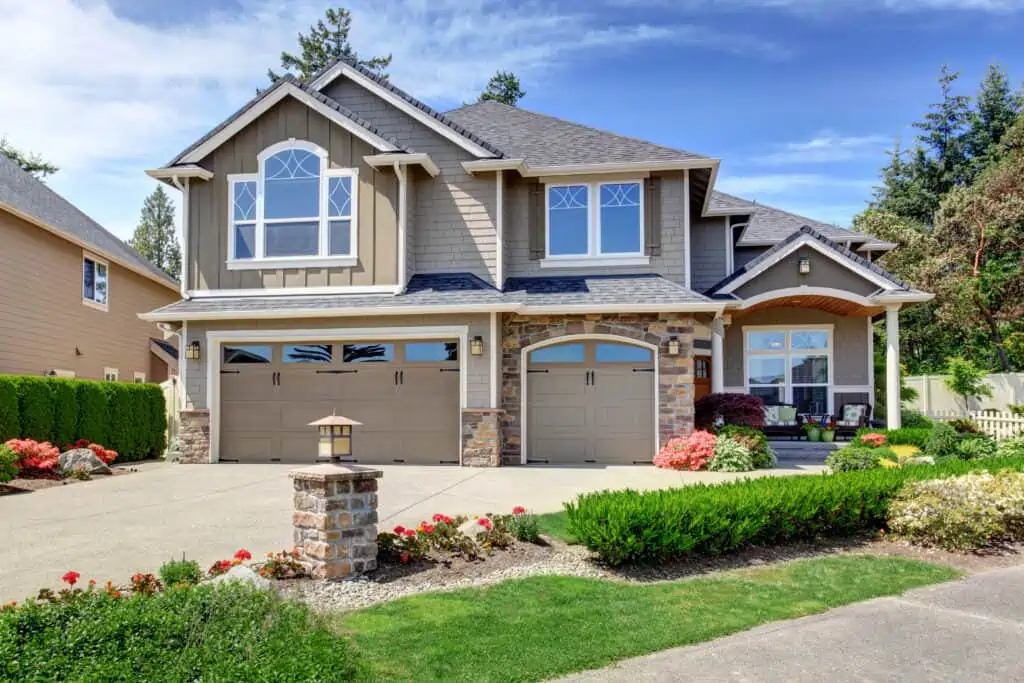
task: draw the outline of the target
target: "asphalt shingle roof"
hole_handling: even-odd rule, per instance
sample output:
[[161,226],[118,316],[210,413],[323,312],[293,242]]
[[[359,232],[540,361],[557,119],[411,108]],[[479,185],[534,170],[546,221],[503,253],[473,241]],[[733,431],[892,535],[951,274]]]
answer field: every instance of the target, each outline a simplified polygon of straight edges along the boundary
[[797,215],[786,211],[716,191],[712,196],[710,209],[720,211],[735,211],[737,215],[746,212],[750,214],[750,221],[737,242],[738,247],[772,244],[778,243],[805,225],[811,226],[818,232],[833,240],[858,244],[874,240],[871,236]]
[[0,153],[0,203],[5,203],[22,213],[32,216],[41,222],[62,233],[78,240],[124,264],[130,264],[157,277],[171,286],[177,287],[177,282],[161,269],[149,261],[53,190],[47,185],[21,169],[19,165]]
[[484,101],[464,106],[446,113],[447,117],[467,129],[474,131],[499,147],[507,157],[524,159],[529,166],[542,167],[574,164],[693,160],[707,158],[701,155],[593,128],[495,101]]
[[505,284],[505,297],[507,301],[533,306],[552,305],[612,305],[679,304],[706,303],[710,299],[653,273],[634,275],[591,275],[511,278]]

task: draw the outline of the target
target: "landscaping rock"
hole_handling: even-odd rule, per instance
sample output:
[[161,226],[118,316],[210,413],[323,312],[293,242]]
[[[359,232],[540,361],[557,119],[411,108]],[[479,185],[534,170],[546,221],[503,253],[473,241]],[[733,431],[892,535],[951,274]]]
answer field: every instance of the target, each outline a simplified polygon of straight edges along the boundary
[[931,456],[918,456],[909,458],[905,461],[906,463],[917,464],[925,464],[934,465],[936,460]]
[[249,584],[260,590],[270,590],[272,586],[272,582],[244,565],[238,565],[233,567],[225,573],[212,579],[212,583],[217,584],[228,582],[240,582]]
[[103,474],[107,475],[112,474],[112,470],[90,450],[82,448],[83,449],[72,449],[59,455],[59,465],[62,473],[67,474],[72,471],[84,471],[90,474]]

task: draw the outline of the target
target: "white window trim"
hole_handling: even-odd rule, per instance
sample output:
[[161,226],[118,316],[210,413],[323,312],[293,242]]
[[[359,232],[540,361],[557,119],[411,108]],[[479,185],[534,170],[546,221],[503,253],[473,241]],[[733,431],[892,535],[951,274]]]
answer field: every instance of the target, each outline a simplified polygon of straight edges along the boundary
[[[330,168],[328,151],[313,143],[292,138],[267,147],[258,154],[258,173],[232,174],[227,175],[228,185],[228,254],[226,265],[228,270],[254,270],[278,268],[337,267],[355,267],[358,263],[358,197],[359,193],[358,168]],[[270,257],[265,256],[265,233],[267,224],[303,221],[303,218],[273,219],[264,219],[264,176],[265,160],[286,149],[300,149],[316,155],[320,161],[319,215],[305,222],[318,221],[318,255],[312,256]],[[351,177],[350,216],[350,253],[335,255],[329,254],[329,228],[332,217],[328,215],[330,178]],[[250,221],[234,221],[234,198],[235,184],[242,182],[256,182],[255,220]],[[254,224],[254,257],[250,259],[235,259],[235,228],[236,224]]]
[[133,374],[133,383],[146,383],[146,373],[144,372],[135,371]]
[[[540,267],[565,267],[631,265],[645,265],[650,263],[650,257],[646,255],[645,232],[645,186],[643,178],[628,178],[591,182],[579,182],[549,183],[545,185],[544,194],[545,228],[545,258],[540,262]],[[639,188],[639,203],[640,213],[639,228],[640,246],[637,252],[602,253],[601,248],[600,189],[603,185],[637,184]],[[550,233],[550,202],[551,190],[566,187],[582,187],[586,187],[588,204],[587,219],[587,253],[554,255],[550,251],[551,242]]]
[[[80,285],[82,302],[85,306],[102,311],[109,311],[110,294],[110,267],[108,261],[98,257],[94,254],[87,251],[83,251],[82,259],[81,280]],[[102,265],[106,272],[106,298],[105,302],[101,303],[86,297],[84,288],[85,284],[85,263],[87,259],[94,263],[94,296],[95,294],[95,287],[98,276],[98,266]]]
[[[118,368],[104,367],[103,373],[104,377],[104,381],[119,381],[119,372]],[[112,379],[110,378],[112,375]]]
[[[783,389],[783,402],[793,404],[793,386],[791,379],[791,368],[789,359],[792,355],[803,355],[826,356],[828,360],[828,384],[801,384],[797,386],[826,386],[826,413],[834,415],[834,395],[835,391],[834,372],[834,324],[809,324],[800,325],[743,326],[744,362],[743,389],[744,393],[750,394],[749,372],[750,358],[758,356],[784,356],[786,360],[785,367],[785,385],[753,385],[757,386],[775,386]],[[807,330],[825,331],[827,335],[827,350],[804,350],[800,353],[794,354],[791,348],[791,332]],[[749,341],[750,332],[781,332],[785,334],[785,347],[781,350],[751,351]]]

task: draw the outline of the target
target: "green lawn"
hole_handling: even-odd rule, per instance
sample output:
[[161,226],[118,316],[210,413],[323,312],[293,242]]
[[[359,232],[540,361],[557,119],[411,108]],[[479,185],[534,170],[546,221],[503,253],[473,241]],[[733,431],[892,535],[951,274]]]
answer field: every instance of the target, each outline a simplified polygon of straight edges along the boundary
[[601,580],[566,577],[539,577],[507,582],[486,588],[415,596],[338,617],[343,631],[353,635],[357,651],[384,679],[426,681],[533,681],[607,665],[621,659],[674,647],[704,641],[773,621],[818,613],[837,606],[885,595],[899,594],[908,589],[958,577],[954,569],[904,559],[863,556],[838,556],[724,573],[718,577],[651,585],[631,585]]
[[567,543],[575,543],[575,540],[567,530],[568,521],[567,514],[563,511],[553,513],[549,513],[537,515],[538,522],[541,532],[548,535],[561,540]]

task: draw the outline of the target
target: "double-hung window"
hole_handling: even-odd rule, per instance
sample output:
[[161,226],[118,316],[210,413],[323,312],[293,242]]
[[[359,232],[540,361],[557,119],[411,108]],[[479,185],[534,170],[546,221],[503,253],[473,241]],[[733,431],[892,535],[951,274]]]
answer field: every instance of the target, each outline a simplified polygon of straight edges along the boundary
[[759,396],[768,404],[790,403],[795,405],[801,414],[821,415],[831,411],[832,343],[832,327],[817,327],[772,328],[744,327],[746,357],[746,384],[748,393]]
[[644,252],[644,228],[643,181],[637,180],[593,183],[551,184],[546,187],[546,259],[541,264],[548,267],[568,266],[606,263],[610,265],[638,265],[650,261]]
[[108,310],[108,286],[109,268],[108,263],[88,254],[83,255],[82,288],[83,303],[89,306],[103,310]]
[[259,173],[229,175],[230,210],[228,269],[316,266],[350,266],[356,264],[356,225],[357,169],[329,169],[327,152],[318,146],[302,141],[291,140],[268,147],[258,157]]

